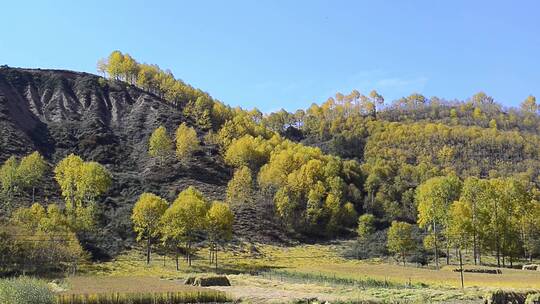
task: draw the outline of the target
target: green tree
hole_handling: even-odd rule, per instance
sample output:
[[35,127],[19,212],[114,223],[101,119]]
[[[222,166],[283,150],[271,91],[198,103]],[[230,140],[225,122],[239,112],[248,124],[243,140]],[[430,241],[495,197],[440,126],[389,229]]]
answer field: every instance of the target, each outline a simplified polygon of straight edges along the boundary
[[18,175],[20,179],[21,183],[24,188],[32,188],[32,203],[36,202],[35,201],[35,191],[36,187],[40,182],[45,172],[47,166],[45,161],[43,157],[36,151],[27,156],[23,157],[18,168]]
[[112,183],[112,177],[108,170],[102,165],[96,162],[84,162],[80,168],[80,175],[77,181],[77,196],[82,202],[90,204],[95,203],[96,198],[108,191]]
[[481,253],[479,243],[479,228],[480,224],[479,215],[479,202],[482,198],[482,185],[481,181],[477,178],[473,177],[469,177],[464,180],[462,191],[459,200],[462,203],[467,204],[470,211],[470,226],[472,235],[473,259],[475,264],[481,260]]
[[78,155],[70,154],[57,164],[54,170],[55,179],[59,185],[66,203],[66,212],[73,229],[78,230],[88,230],[93,228],[95,223],[96,199],[110,188],[112,181],[111,175],[105,167],[96,162],[84,162]]
[[165,127],[161,126],[153,131],[149,140],[149,155],[153,157],[158,159],[160,167],[164,165],[166,159],[172,154],[173,148],[173,143],[169,136]]
[[351,202],[347,202],[342,206],[341,215],[341,224],[342,224],[347,227],[351,227],[354,226],[358,219],[358,214],[354,206]]
[[406,262],[406,257],[408,253],[416,248],[416,244],[413,237],[412,229],[412,225],[405,222],[393,221],[390,226],[387,233],[388,240],[387,241],[387,246],[389,251],[400,256],[402,260],[404,267]]
[[[200,191],[191,186],[180,193],[177,198],[169,208],[165,212],[161,220],[164,241],[168,241],[175,242],[178,249],[181,243],[185,243],[187,256],[188,265],[191,266],[192,245],[198,236],[203,232],[207,225],[206,216],[209,208],[209,204]],[[178,255],[176,255],[176,264],[178,270]]]
[[226,163],[235,167],[247,166],[251,169],[255,171],[259,169],[261,165],[268,161],[270,153],[272,147],[271,144],[261,137],[254,137],[250,135],[246,135],[238,139],[234,139],[225,152],[224,158]]
[[358,225],[357,232],[359,240],[364,241],[372,234],[375,232],[375,218],[373,214],[362,214],[358,219]]
[[376,117],[377,109],[378,108],[382,107],[384,104],[384,97],[377,92],[376,90],[372,90],[370,93],[370,97],[373,101],[374,106],[373,113],[374,117]]
[[137,234],[137,239],[138,241],[146,239],[147,243],[146,264],[150,263],[152,241],[159,236],[161,226],[160,225],[160,221],[162,217],[167,209],[168,205],[167,201],[158,196],[151,193],[143,193],[135,204],[133,210],[131,218],[134,226],[134,230]]
[[537,103],[536,98],[535,96],[530,95],[520,104],[520,108],[526,113],[532,114],[536,114],[538,112],[539,106]]
[[216,269],[218,264],[218,254],[219,246],[230,240],[232,237],[233,224],[234,220],[234,215],[230,209],[228,204],[214,200],[206,216],[208,237],[211,244],[210,253],[211,251],[210,261],[214,261]]
[[188,126],[183,122],[176,131],[176,156],[179,161],[183,163],[187,163],[191,158],[195,151],[199,150],[200,146],[196,131],[192,128]]
[[226,197],[228,203],[232,205],[238,205],[240,206],[248,204],[252,204],[254,201],[254,195],[253,180],[251,170],[244,166],[236,170],[232,178],[229,182],[227,186]]
[[11,221],[16,225],[18,225],[30,231],[36,231],[40,225],[41,221],[47,216],[47,212],[43,206],[35,202],[31,207],[27,208],[22,207],[15,210],[11,217]]
[[340,227],[341,211],[341,201],[339,197],[331,193],[329,193],[326,198],[324,207],[329,216],[328,222],[326,226],[326,232],[330,235],[335,235]]
[[472,242],[473,238],[472,211],[470,205],[464,202],[456,201],[451,204],[449,214],[448,229],[447,227],[448,233],[447,233],[450,243],[460,250],[467,248]]
[[[418,223],[420,228],[427,227],[434,236],[435,261],[438,268],[438,242],[440,233],[445,231],[448,226],[448,211],[451,203],[458,199],[461,191],[462,183],[460,179],[455,174],[443,177],[435,177],[428,180],[419,186],[416,191],[416,197],[418,216]],[[447,264],[449,264],[449,254],[447,254]],[[449,245],[447,242],[447,252],[449,252]]]
[[19,164],[15,156],[9,157],[0,168],[0,180],[2,188],[2,194],[4,198],[4,205],[2,209],[4,212],[9,214],[11,211],[13,200],[14,194],[18,191],[19,183],[19,177],[17,173]]
[[77,194],[77,185],[80,179],[81,173],[81,169],[84,162],[80,157],[74,154],[70,154],[58,163],[54,170],[55,178],[60,187],[63,196],[66,202],[66,208],[71,209],[75,208],[76,204]]

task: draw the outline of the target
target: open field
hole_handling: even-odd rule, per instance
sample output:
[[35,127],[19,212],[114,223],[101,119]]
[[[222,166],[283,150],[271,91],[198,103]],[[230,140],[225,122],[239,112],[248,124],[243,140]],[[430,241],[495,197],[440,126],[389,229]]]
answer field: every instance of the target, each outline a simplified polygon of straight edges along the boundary
[[[421,268],[410,265],[406,267],[381,260],[354,260],[342,258],[338,253],[346,243],[339,242],[332,244],[325,244],[284,247],[265,245],[237,245],[219,254],[220,262],[218,272],[226,273],[232,282],[232,287],[211,287],[214,289],[224,291],[236,299],[255,303],[278,302],[289,302],[294,299],[311,298],[332,301],[382,301],[398,303],[417,303],[433,302],[456,303],[479,303],[480,299],[485,293],[499,288],[512,289],[540,289],[540,271],[527,271],[503,268],[501,274],[465,273],[465,289],[461,289],[459,273],[451,271],[458,266],[452,265],[443,267],[439,271],[428,268]],[[207,250],[200,250],[191,269],[181,259],[180,270],[176,272],[174,262],[171,258],[154,255],[151,265],[147,266],[144,262],[144,257],[141,251],[132,251],[120,256],[114,261],[84,266],[81,269],[85,276],[66,279],[70,288],[69,293],[82,293],[141,290],[156,291],[174,291],[195,288],[182,285],[183,278],[195,274],[213,273],[215,269],[207,262]],[[464,268],[474,268],[468,265]]]

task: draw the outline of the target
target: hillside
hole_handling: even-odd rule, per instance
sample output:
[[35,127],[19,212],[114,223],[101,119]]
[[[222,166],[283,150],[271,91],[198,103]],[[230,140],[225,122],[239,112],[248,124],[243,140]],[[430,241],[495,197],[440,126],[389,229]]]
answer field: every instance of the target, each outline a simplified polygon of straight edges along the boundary
[[[141,193],[147,191],[154,192],[172,201],[183,188],[194,185],[212,199],[222,199],[230,173],[218,156],[216,146],[204,146],[193,161],[187,167],[174,163],[156,171],[154,162],[148,155],[148,139],[152,131],[161,124],[173,131],[181,122],[188,121],[180,109],[154,95],[122,82],[107,81],[95,75],[67,71],[0,68],[0,160],[3,161],[11,155],[23,156],[32,151],[36,150],[43,154],[52,166],[69,153],[80,155],[83,159],[96,161],[105,165],[113,174],[113,186],[104,202],[105,207],[103,223],[106,227],[98,233],[103,239],[97,241],[99,246],[116,253],[125,243],[132,244],[131,225],[129,216],[133,204]],[[50,177],[45,193],[38,193],[38,200],[51,201],[59,200],[59,190]]]
[[[187,186],[197,186],[209,200],[225,200],[229,181],[249,197],[235,207],[235,239],[282,243],[288,240],[284,232],[301,240],[327,239],[350,234],[359,214],[371,213],[377,216],[377,229],[385,229],[395,219],[416,223],[415,191],[418,186],[433,177],[454,174],[460,177],[498,178],[516,177],[538,186],[540,182],[539,117],[535,112],[503,108],[481,92],[467,101],[446,101],[414,94],[383,107],[383,97],[372,92],[368,98],[354,90],[350,95],[337,94],[324,103],[291,113],[281,111],[265,115],[257,110],[233,109],[151,65],[140,64],[138,76],[127,74],[110,75],[109,79],[90,74],[70,71],[8,68],[0,67],[0,162],[12,155],[20,157],[38,150],[52,167],[68,154],[74,153],[86,160],[102,163],[113,175],[113,185],[103,198],[98,233],[82,236],[84,245],[98,256],[113,255],[134,244],[130,215],[133,205],[142,192],[153,192],[171,202]],[[153,131],[161,125],[171,132],[184,122],[195,129],[202,147],[187,164],[172,160],[162,167],[148,155],[148,142]],[[50,169],[45,183],[36,196],[42,203],[63,201]],[[31,200],[24,192],[18,199],[19,206],[28,206]],[[146,67],[153,78],[140,78]]]

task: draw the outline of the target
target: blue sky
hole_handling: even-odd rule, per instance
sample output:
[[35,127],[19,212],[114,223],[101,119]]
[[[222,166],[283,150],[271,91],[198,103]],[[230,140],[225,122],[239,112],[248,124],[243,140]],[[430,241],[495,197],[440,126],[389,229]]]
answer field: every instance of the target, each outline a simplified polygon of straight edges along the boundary
[[313,102],[321,102],[338,91],[346,93],[355,88],[364,93],[376,88],[388,101],[416,92],[429,96],[465,99],[481,89],[505,105],[517,105],[529,94],[540,96],[540,1],[431,1],[335,1],[299,0],[277,1],[256,0],[245,1],[29,1],[4,1],[0,6],[0,63],[12,66],[71,69],[95,73],[96,60],[116,49],[127,52],[141,62],[153,63],[172,70],[177,77],[202,89],[228,104],[270,111],[283,107],[289,110],[306,107]]

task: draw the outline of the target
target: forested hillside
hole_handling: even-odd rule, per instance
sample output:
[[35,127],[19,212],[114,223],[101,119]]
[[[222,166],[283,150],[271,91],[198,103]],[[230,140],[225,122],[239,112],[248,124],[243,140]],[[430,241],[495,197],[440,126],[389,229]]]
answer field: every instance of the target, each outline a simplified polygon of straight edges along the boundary
[[[534,252],[529,241],[539,233],[534,228],[535,214],[524,216],[523,206],[530,206],[529,210],[538,210],[540,179],[540,123],[539,108],[533,95],[525,99],[519,109],[505,108],[484,93],[479,93],[464,101],[448,101],[416,94],[388,103],[376,90],[364,95],[355,90],[346,96],[339,93],[325,102],[291,113],[284,111],[264,114],[257,110],[232,108],[178,79],[170,72],[153,65],[140,63],[128,55],[115,51],[109,57],[98,62],[98,70],[105,77],[66,71],[15,69],[6,67],[0,68],[0,160],[5,161],[12,155],[19,159],[34,150],[42,154],[48,163],[42,182],[24,186],[24,174],[5,177],[18,160],[6,161],[3,167],[3,213],[6,218],[13,209],[30,206],[34,191],[40,203],[62,202],[61,188],[54,183],[52,169],[68,154],[75,153],[85,160],[101,163],[110,171],[112,180],[110,188],[96,196],[97,208],[101,213],[99,232],[87,240],[87,247],[112,253],[133,242],[130,214],[140,194],[148,191],[171,201],[188,186],[195,186],[211,199],[222,199],[234,210],[236,237],[249,237],[264,234],[259,240],[281,242],[288,238],[309,240],[355,234],[361,214],[374,214],[377,228],[397,227],[396,220],[417,224],[431,237],[440,238],[437,232],[445,231],[441,240],[450,248],[452,224],[440,218],[456,218],[449,211],[461,212],[453,201],[467,202],[466,184],[473,188],[474,177],[480,179],[479,185],[489,194],[516,191],[525,201],[515,201],[512,213],[507,214],[515,226],[514,232],[521,235],[517,249],[499,240],[510,240],[511,234],[483,235],[483,246],[508,256]],[[441,213],[436,216],[423,214],[420,205],[427,200],[423,193],[438,186],[437,177],[449,189],[436,207]],[[425,216],[431,217],[433,225],[422,222]],[[498,220],[483,214],[486,223]],[[423,191],[420,185],[433,184]],[[494,200],[484,199],[487,205]]]

